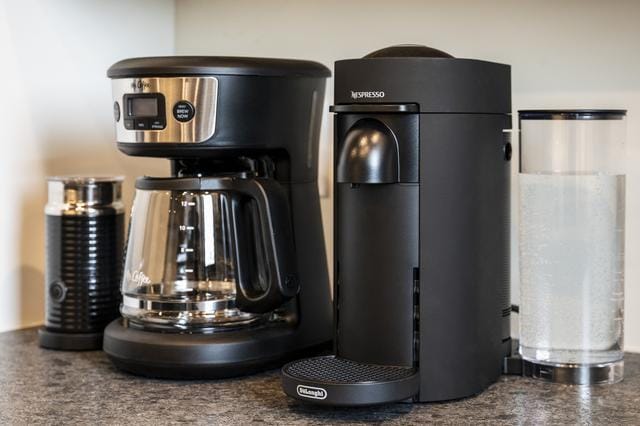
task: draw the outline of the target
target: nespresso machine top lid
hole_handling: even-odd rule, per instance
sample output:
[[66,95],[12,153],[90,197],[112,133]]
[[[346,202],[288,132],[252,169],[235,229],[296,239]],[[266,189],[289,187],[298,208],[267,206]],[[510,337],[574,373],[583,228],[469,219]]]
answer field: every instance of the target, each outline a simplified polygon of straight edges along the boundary
[[[360,58],[340,60],[335,62],[334,89],[334,112],[365,112],[361,105],[367,105],[367,113],[377,112],[381,113],[394,112],[489,114],[511,114],[511,88],[510,69],[508,65],[473,59],[456,58],[443,51],[420,45],[399,45],[381,49]],[[399,105],[404,107],[403,111],[397,110]],[[395,110],[391,112],[389,106],[393,106]],[[349,107],[338,107],[345,104]]]
[[443,51],[422,45],[410,44],[404,44],[402,45],[396,45],[377,50],[366,55],[364,58],[404,58],[408,57],[425,58],[453,58],[453,56]]
[[110,78],[147,77],[202,75],[229,75],[252,76],[285,77],[328,77],[332,74],[328,68],[317,62],[302,60],[266,58],[199,56],[171,56],[169,57],[149,57],[125,59],[114,64],[108,70],[106,75]]

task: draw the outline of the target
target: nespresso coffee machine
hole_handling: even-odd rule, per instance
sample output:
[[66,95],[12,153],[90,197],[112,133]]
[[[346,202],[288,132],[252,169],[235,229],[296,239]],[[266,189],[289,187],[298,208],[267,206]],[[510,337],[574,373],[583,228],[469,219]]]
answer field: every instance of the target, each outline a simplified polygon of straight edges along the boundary
[[114,115],[118,148],[127,155],[169,158],[171,165],[171,178],[143,177],[137,180],[122,281],[121,317],[105,329],[104,350],[117,367],[133,373],[165,378],[218,378],[254,372],[328,345],[331,339],[331,304],[317,184],[317,153],[325,84],[330,71],[319,63],[291,60],[221,57],[165,57],[128,59],[115,64],[107,72],[112,81]]
[[479,393],[500,377],[503,358],[510,353],[509,242],[509,196],[511,148],[506,130],[511,128],[510,66],[482,61],[454,58],[447,53],[421,46],[398,46],[379,50],[361,59],[336,61],[335,70],[335,193],[335,224],[334,355],[294,361],[283,368],[283,388],[289,396],[310,402],[333,405],[364,405],[406,400],[419,402],[451,400]]

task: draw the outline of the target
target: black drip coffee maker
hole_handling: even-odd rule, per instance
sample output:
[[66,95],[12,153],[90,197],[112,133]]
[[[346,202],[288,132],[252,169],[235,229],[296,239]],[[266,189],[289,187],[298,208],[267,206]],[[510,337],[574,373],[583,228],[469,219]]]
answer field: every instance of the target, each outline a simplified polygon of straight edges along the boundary
[[137,374],[173,378],[219,378],[257,371],[323,347],[331,340],[331,304],[317,183],[318,139],[326,78],[330,70],[315,62],[269,59],[218,57],[131,58],[114,64],[107,72],[113,83],[114,116],[119,150],[131,156],[165,157],[171,161],[171,178],[144,177],[137,179],[122,284],[121,318],[110,324],[105,331],[104,350],[118,367]]

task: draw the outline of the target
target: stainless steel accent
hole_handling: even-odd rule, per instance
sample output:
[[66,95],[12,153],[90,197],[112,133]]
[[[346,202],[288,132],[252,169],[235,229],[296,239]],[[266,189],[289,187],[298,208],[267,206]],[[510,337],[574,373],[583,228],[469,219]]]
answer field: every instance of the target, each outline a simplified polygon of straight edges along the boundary
[[[112,86],[113,102],[117,102],[123,105],[122,118],[115,123],[117,141],[125,143],[197,143],[205,141],[212,137],[215,133],[218,81],[215,77],[146,77],[140,78],[112,79]],[[123,98],[125,94],[140,94],[143,93],[161,93],[165,97],[166,127],[162,130],[127,130],[125,126],[124,103]],[[189,101],[195,108],[195,116],[189,122],[180,122],[173,117],[173,106],[180,101]]]
[[146,310],[177,311],[207,311],[205,312],[222,311],[232,309],[236,309],[234,299],[217,299],[201,301],[187,299],[181,302],[171,302],[148,300],[138,298],[125,295],[123,297],[123,307]]
[[95,216],[120,213],[124,211],[121,188],[123,180],[122,176],[102,177],[60,176],[48,177],[48,200],[45,210],[45,214],[53,216]]
[[178,331],[187,329],[203,331],[219,328],[225,329],[254,324],[262,323],[269,318],[269,314],[258,315],[245,313],[237,309],[233,299],[217,299],[205,301],[192,301],[187,299],[183,302],[168,303],[159,301],[139,299],[131,296],[123,295],[121,312],[130,323],[146,328],[155,329],[159,327],[168,331]]
[[547,365],[528,361],[524,361],[524,375],[533,378],[557,383],[582,385],[603,384],[611,384],[619,382],[623,379],[624,373],[624,360],[604,364],[588,365],[565,364],[561,365]]

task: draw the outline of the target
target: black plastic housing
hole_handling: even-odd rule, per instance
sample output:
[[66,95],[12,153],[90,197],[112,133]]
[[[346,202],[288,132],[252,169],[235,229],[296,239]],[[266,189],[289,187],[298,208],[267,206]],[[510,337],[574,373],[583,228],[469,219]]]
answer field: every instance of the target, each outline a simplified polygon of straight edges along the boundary
[[[400,170],[407,178],[395,184],[336,184],[335,216],[336,300],[336,354],[352,360],[369,363],[417,367],[420,375],[420,391],[416,397],[417,401],[435,401],[461,398],[479,393],[500,376],[503,356],[509,351],[509,196],[510,163],[504,158],[507,140],[503,131],[511,128],[510,71],[509,66],[467,59],[410,57],[406,58],[380,58],[340,61],[336,62],[335,99],[337,104],[370,104],[371,111],[367,114],[342,112],[335,115],[335,152],[339,155],[349,132],[359,120],[367,119],[385,123],[397,137]],[[384,104],[418,104],[419,112],[386,113]],[[383,99],[353,98],[352,91],[384,92]],[[376,114],[374,105],[380,100],[381,112]]]
[[122,272],[122,259],[124,228],[124,213],[91,216],[77,215],[46,215],[46,244],[47,248],[46,283],[46,326],[39,331],[40,337],[39,342],[42,347],[66,350],[94,350],[101,349],[104,328],[119,315],[120,294],[119,289]]

